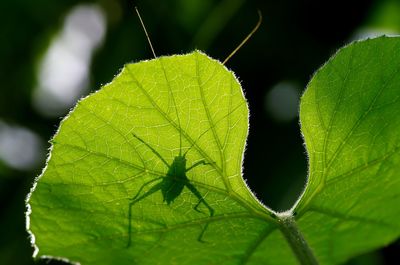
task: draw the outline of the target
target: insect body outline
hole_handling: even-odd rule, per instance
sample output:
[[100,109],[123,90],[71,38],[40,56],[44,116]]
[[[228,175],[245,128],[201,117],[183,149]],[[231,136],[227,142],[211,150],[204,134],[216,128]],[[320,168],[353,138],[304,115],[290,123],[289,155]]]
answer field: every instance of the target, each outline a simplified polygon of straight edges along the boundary
[[[215,164],[201,160],[195,163],[188,168],[186,168],[186,161],[187,163],[186,155],[190,149],[194,146],[194,144],[184,153],[182,155],[182,148],[180,147],[179,155],[176,155],[171,165],[150,145],[140,137],[133,133],[133,136],[148,148],[167,166],[168,170],[165,176],[155,178],[143,184],[134,197],[130,199],[128,216],[129,220],[128,237],[128,241],[127,248],[131,245],[132,226],[131,222],[132,214],[132,208],[136,203],[161,190],[163,198],[163,202],[165,202],[169,205],[180,195],[185,187],[199,200],[193,208],[196,212],[204,213],[197,208],[203,203],[205,207],[209,210],[209,216],[213,217],[215,212],[213,208],[206,202],[201,194],[197,189],[190,181],[186,174],[188,172],[197,166]],[[197,239],[200,242],[206,242],[202,240],[204,232],[207,230],[209,223],[206,223],[199,235]],[[161,181],[152,187],[146,192],[141,194],[145,187],[157,181]]]

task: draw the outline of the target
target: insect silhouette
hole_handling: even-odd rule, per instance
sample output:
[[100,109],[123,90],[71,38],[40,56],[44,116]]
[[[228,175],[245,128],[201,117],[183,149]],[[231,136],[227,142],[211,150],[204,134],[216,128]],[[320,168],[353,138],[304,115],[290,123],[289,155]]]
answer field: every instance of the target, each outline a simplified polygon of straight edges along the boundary
[[[214,209],[206,202],[201,194],[195,186],[191,183],[186,174],[195,167],[202,165],[207,165],[214,164],[202,160],[195,163],[187,168],[186,165],[187,162],[186,155],[190,148],[184,153],[182,155],[182,149],[180,148],[179,156],[178,154],[170,165],[156,150],[141,138],[135,134],[132,135],[147,147],[167,166],[168,170],[165,176],[159,177],[149,181],[143,185],[129,203],[129,233],[128,248],[131,243],[131,233],[132,225],[131,227],[132,208],[136,203],[157,192],[161,191],[163,197],[163,201],[170,205],[182,192],[185,187],[195,196],[197,197],[198,201],[194,208],[198,213],[204,213],[198,209],[201,203],[208,209],[210,217],[214,216]],[[152,187],[146,192],[142,194],[143,188],[157,181],[161,181]],[[208,222],[203,228],[198,238],[198,241],[203,242],[202,237],[208,226]],[[181,141],[181,133],[180,135],[180,143]]]
[[[170,164],[149,144],[140,137],[134,133],[132,134],[135,139],[142,143],[157,156],[160,160],[168,169],[167,173],[163,176],[155,178],[143,184],[129,204],[129,212],[128,216],[129,220],[128,234],[129,232],[127,248],[131,245],[132,223],[131,225],[132,212],[132,208],[135,204],[156,192],[161,191],[163,198],[163,202],[166,202],[168,206],[178,197],[179,197],[185,187],[199,200],[193,208],[196,212],[203,213],[198,207],[202,204],[208,209],[210,217],[213,217],[215,212],[213,208],[209,205],[197,188],[192,184],[186,174],[191,170],[201,165],[205,166],[207,165],[216,166],[216,162],[208,162],[204,159],[196,162],[188,168],[186,166],[187,161],[186,156],[187,154],[206,133],[216,126],[228,116],[245,105],[245,101],[235,107],[229,112],[218,120],[211,126],[200,134],[197,138],[186,151],[182,154],[182,136],[179,117],[177,110],[176,112],[178,120],[179,130],[179,137],[180,144],[179,153]],[[196,240],[203,243],[205,242],[202,238],[210,223],[206,223]],[[145,187],[157,181],[160,181],[152,187],[147,192],[142,193]]]
[[[215,213],[214,209],[206,202],[203,196],[195,186],[191,182],[187,175],[189,171],[199,166],[215,165],[215,162],[208,162],[205,160],[198,161],[189,167],[187,167],[187,161],[186,156],[189,151],[195,146],[197,141],[218,123],[237,109],[243,105],[240,105],[233,109],[220,120],[201,134],[183,154],[182,151],[182,136],[180,119],[173,94],[171,90],[170,93],[174,106],[179,128],[179,140],[180,142],[179,153],[173,160],[171,164],[168,163],[157,150],[139,136],[134,133],[132,134],[135,139],[145,145],[153,154],[157,156],[160,160],[168,169],[165,176],[155,178],[142,185],[134,197],[130,199],[128,216],[129,220],[128,235],[128,239],[127,248],[132,244],[132,209],[135,204],[157,192],[161,191],[163,197],[163,201],[170,205],[176,198],[180,196],[184,188],[187,188],[198,200],[193,209],[200,213],[205,213],[198,209],[202,203],[208,210],[210,217],[213,217]],[[224,60],[223,64],[225,64],[237,51],[254,33],[260,25],[261,21],[261,14],[259,11],[259,20],[256,26],[251,32],[229,56]],[[141,23],[145,33],[152,52],[155,58],[157,58],[151,42],[139,12],[137,8],[135,7],[136,12]],[[208,227],[209,223],[208,221],[202,229],[197,239],[200,242],[204,243],[203,236]],[[159,181],[159,182],[143,193],[145,187]]]

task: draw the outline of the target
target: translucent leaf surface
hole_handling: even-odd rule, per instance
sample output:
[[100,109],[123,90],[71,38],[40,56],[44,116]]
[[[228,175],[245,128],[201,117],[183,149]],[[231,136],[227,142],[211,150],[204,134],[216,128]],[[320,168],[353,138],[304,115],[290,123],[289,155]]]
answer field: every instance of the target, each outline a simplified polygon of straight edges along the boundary
[[[30,201],[32,209],[31,226],[41,255],[63,257],[86,264],[155,264],[167,261],[183,264],[207,264],[229,260],[235,263],[242,258],[251,244],[263,232],[272,229],[272,225],[262,220],[267,213],[249,191],[241,176],[243,151],[248,129],[248,109],[240,86],[233,74],[219,63],[198,52],[189,55],[168,57],[127,65],[115,79],[96,93],[79,102],[77,106],[61,124],[59,131],[53,140],[53,146],[47,167],[39,181]],[[168,168],[154,152],[134,135],[139,137],[156,151],[169,165],[180,154],[180,138],[183,153],[193,146],[187,153],[187,168],[202,160],[211,164],[198,166],[188,172],[186,176],[216,213],[212,218],[203,203],[199,205],[198,211],[193,210],[199,200],[186,186],[172,203],[163,202],[162,191],[155,192],[132,206],[131,219],[128,214],[130,201],[143,187],[142,194],[148,192],[157,182],[148,182],[157,178],[166,176]],[[209,224],[203,235],[204,244],[197,239],[207,223]],[[130,220],[132,225],[131,234],[131,245],[127,247]]]
[[[261,205],[249,191],[241,175],[243,151],[248,129],[248,108],[239,84],[233,74],[218,62],[198,52],[186,55],[165,57],[127,65],[113,81],[94,94],[82,100],[62,123],[54,139],[48,163],[29,198],[28,225],[40,256],[64,257],[82,264],[301,264],[307,264],[307,256],[315,256],[321,264],[337,264],[355,255],[387,244],[399,237],[400,171],[399,143],[400,119],[400,39],[386,37],[354,43],[342,49],[315,74],[302,98],[300,117],[309,157],[309,179],[304,193],[292,210],[279,215]],[[177,178],[178,174],[173,169],[177,158],[186,153],[187,183]],[[165,180],[182,183],[181,190],[169,185]],[[288,230],[287,219],[293,228]]]
[[379,38],[356,42],[342,49],[324,66],[313,77],[301,101],[300,119],[309,157],[309,179],[306,191],[296,208],[299,215],[299,226],[322,264],[335,264],[343,261],[356,253],[361,253],[379,246],[385,245],[399,237],[400,233],[400,110],[400,38],[379,37]]

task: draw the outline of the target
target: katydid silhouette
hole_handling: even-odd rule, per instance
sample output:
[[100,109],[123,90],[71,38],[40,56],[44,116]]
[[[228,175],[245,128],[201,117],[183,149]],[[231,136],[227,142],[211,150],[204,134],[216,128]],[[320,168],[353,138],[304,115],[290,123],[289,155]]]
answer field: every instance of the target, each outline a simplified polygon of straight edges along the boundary
[[[156,178],[144,184],[133,198],[129,204],[129,224],[128,248],[131,243],[131,233],[132,225],[131,227],[132,208],[136,203],[161,190],[163,197],[163,201],[170,205],[182,192],[185,187],[195,196],[196,196],[198,200],[197,204],[193,207],[197,212],[204,213],[197,208],[202,204],[209,210],[209,215],[210,217],[214,216],[214,209],[206,202],[201,194],[195,186],[190,181],[186,175],[187,172],[196,167],[202,165],[209,165],[214,163],[209,163],[204,160],[198,161],[188,168],[186,168],[186,153],[193,147],[195,143],[184,153],[182,155],[182,150],[180,146],[180,150],[179,155],[174,158],[172,164],[169,164],[157,151],[141,138],[135,134],[133,134],[134,137],[145,145],[167,166],[168,170],[165,176]],[[198,237],[198,242],[203,242],[202,237],[207,228],[209,223],[206,223]],[[159,180],[160,182],[156,184],[146,192],[142,194],[143,189],[148,185]],[[180,143],[181,141],[181,133],[180,135]]]
[[[185,187],[199,200],[193,208],[196,212],[205,213],[198,209],[202,203],[209,211],[209,216],[213,218],[215,210],[204,200],[204,198],[194,185],[190,181],[186,174],[195,167],[202,165],[215,165],[215,162],[208,162],[203,159],[186,168],[186,155],[206,133],[216,126],[231,114],[245,105],[245,100],[242,103],[233,108],[225,115],[218,120],[211,126],[200,134],[187,150],[182,155],[182,135],[179,116],[175,107],[178,122],[180,137],[180,144],[179,153],[173,160],[172,164],[170,164],[150,145],[140,137],[133,133],[133,137],[142,143],[154,153],[159,158],[161,162],[167,166],[168,170],[165,176],[155,178],[142,185],[142,186],[131,200],[129,204],[129,212],[128,216],[129,220],[128,237],[128,242],[127,247],[131,246],[132,223],[131,225],[132,208],[136,203],[161,190],[163,197],[163,201],[170,205],[182,192]],[[199,235],[197,239],[200,242],[205,243],[202,239],[203,236],[208,227],[209,223],[206,223]],[[157,181],[161,181],[152,187],[146,192],[142,194],[143,188]],[[173,95],[171,93],[174,104],[175,102]]]

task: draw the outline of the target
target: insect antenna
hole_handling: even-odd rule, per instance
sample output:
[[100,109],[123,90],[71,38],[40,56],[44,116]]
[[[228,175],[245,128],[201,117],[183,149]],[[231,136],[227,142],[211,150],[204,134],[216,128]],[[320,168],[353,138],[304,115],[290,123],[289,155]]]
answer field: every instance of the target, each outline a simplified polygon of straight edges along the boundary
[[182,131],[180,120],[179,114],[177,108],[175,99],[174,95],[172,91],[172,88],[171,90],[171,94],[174,105],[175,110],[178,121],[179,131],[179,143],[180,141],[179,148],[179,156],[182,156],[182,136],[181,129]]
[[[181,130],[182,130],[180,122],[180,120],[176,106],[175,100],[173,96],[173,99],[174,103],[177,116],[178,120],[179,130],[179,134],[180,140],[179,138],[180,143],[179,152],[179,156],[182,156],[182,134]],[[172,94],[172,91],[171,92]]]
[[185,157],[187,153],[191,150],[192,146],[193,148],[194,146],[201,137],[210,130],[213,126],[211,127],[202,133],[192,144],[185,152],[183,155]]
[[258,29],[262,22],[262,15],[260,10],[258,10],[258,14],[259,18],[257,23],[255,27],[253,29],[245,38],[233,51],[229,54],[223,62],[222,64],[226,64],[227,61],[243,46],[251,37]]
[[135,5],[135,10],[137,14],[141,24],[144,31],[150,47],[154,56],[154,58],[158,58],[157,57],[156,55],[151,41],[145,26],[138,9]]
[[[154,50],[153,46],[148,33],[144,24],[143,20],[137,7],[138,6],[135,6],[135,10],[137,14],[141,24],[144,31],[150,47],[153,54],[154,58],[157,58],[156,54]],[[175,111],[177,116],[179,128],[180,138],[180,151],[179,155],[183,154],[182,153],[182,139],[181,126],[180,119],[178,113],[174,96],[172,92],[171,90],[171,92],[172,98],[174,103]],[[161,60],[160,62],[162,63]]]

